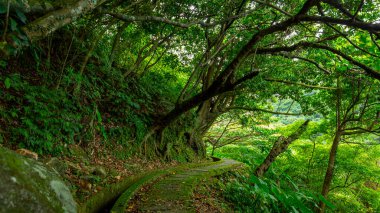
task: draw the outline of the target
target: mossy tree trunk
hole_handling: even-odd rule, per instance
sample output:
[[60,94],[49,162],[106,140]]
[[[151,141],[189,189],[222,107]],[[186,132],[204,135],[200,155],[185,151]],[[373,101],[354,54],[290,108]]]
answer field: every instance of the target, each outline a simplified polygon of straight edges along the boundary
[[264,161],[261,165],[257,167],[255,171],[255,175],[258,177],[262,177],[269,168],[270,166],[280,154],[284,152],[291,143],[299,138],[302,134],[302,133],[306,131],[309,120],[306,120],[295,132],[288,137],[284,137],[282,136],[277,139],[269,153]]
[[[41,39],[61,28],[66,25],[71,23],[78,18],[92,11],[99,6],[107,0],[82,0],[72,1],[66,2],[58,7],[52,6],[48,1],[36,0],[34,1],[27,1],[20,3],[16,3],[14,0],[12,5],[15,9],[20,8],[26,13],[33,12],[39,12],[43,15],[21,27],[22,32],[26,35],[28,41],[24,42],[11,42],[15,32],[8,34],[5,39],[9,48],[1,48],[1,55],[9,56],[13,53],[9,52],[14,49],[20,49],[24,46],[30,43]],[[15,36],[21,38],[24,36],[18,35]]]
[[213,123],[219,115],[219,113],[214,113],[210,111],[210,105],[211,105],[210,101],[207,101],[204,103],[198,108],[194,126],[193,130],[189,133],[190,137],[189,138],[188,143],[199,156],[204,157],[206,156],[206,148],[203,139],[204,134],[207,132]]

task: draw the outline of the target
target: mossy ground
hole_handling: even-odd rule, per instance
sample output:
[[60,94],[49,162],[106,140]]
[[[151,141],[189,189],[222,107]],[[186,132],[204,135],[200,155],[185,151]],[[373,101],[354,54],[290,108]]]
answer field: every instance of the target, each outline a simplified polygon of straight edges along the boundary
[[215,177],[211,177],[207,179],[202,180],[197,186],[194,191],[192,199],[193,205],[197,212],[220,213],[229,212],[233,212],[233,204],[228,202],[223,195],[224,183],[220,179],[220,175]]
[[228,160],[224,160],[219,162],[197,165],[199,167],[183,169],[185,168],[174,169],[170,170],[169,175],[161,180],[158,181],[150,187],[142,188],[131,203],[129,208],[124,210],[128,212],[141,212],[139,211],[156,212],[160,211],[167,212],[195,212],[195,210],[192,199],[194,189],[198,185],[200,180],[206,179],[210,177],[219,175],[236,168],[240,168],[242,164],[235,161]]

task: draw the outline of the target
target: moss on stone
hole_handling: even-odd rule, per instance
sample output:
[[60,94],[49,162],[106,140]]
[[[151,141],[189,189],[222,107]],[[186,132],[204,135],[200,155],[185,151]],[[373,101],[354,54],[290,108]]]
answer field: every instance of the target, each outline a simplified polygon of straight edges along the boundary
[[68,188],[60,179],[57,173],[48,169],[41,163],[32,159],[28,159],[10,150],[0,147],[0,205],[1,207],[0,212],[76,212],[76,204]]

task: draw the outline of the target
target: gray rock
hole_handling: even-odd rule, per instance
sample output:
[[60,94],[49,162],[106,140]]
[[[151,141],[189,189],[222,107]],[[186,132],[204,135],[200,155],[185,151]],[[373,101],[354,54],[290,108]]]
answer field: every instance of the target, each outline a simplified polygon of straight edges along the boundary
[[35,160],[26,158],[4,148],[0,147],[0,212],[65,212],[72,213],[77,212],[77,206],[72,196],[68,187],[60,179],[58,174],[53,170],[49,169],[39,162]]

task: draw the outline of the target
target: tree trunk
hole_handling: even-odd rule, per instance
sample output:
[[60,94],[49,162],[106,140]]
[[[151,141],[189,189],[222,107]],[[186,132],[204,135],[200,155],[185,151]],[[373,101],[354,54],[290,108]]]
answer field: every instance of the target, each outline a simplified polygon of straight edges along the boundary
[[[25,14],[43,14],[51,11],[56,9],[61,6],[62,1],[57,3],[55,2],[51,2],[44,0],[21,0],[23,1],[17,0],[10,0],[10,11],[15,12],[15,11],[19,11]],[[7,1],[0,1],[0,7],[5,7],[7,3]]]
[[[323,197],[327,198],[328,193],[330,188],[331,183],[333,178],[334,172],[335,161],[338,147],[342,134],[343,133],[339,130],[337,130],[333,142],[330,152],[329,160],[328,165],[326,172],[324,181],[321,194],[322,194]],[[318,211],[322,213],[325,211],[325,207],[326,207],[324,202],[320,201],[319,205],[320,209]]]
[[30,41],[34,41],[45,37],[49,34],[66,25],[70,23],[79,17],[94,9],[106,0],[80,0],[73,3],[61,9],[53,11],[47,14],[28,24],[22,28],[24,32],[28,37]]
[[295,132],[288,137],[286,138],[282,136],[278,138],[276,142],[274,144],[270,152],[267,156],[263,163],[259,166],[257,168],[254,173],[258,177],[262,177],[267,170],[268,170],[270,166],[279,155],[284,152],[287,148],[293,141],[297,140],[306,129],[309,122],[309,120],[306,120]]
[[[324,198],[327,198],[327,196],[333,177],[335,162],[338,146],[341,139],[342,133],[343,135],[344,125],[342,125],[342,123],[346,123],[346,120],[340,121],[342,120],[341,115],[341,104],[342,92],[340,80],[340,78],[338,75],[337,80],[336,101],[336,130],[335,135],[332,146],[330,150],[330,153],[329,160],[321,193]],[[317,211],[322,213],[326,210],[325,209],[326,206],[324,202],[320,201],[319,205],[319,209]],[[345,115],[344,118],[346,118]]]
[[114,61],[115,59],[119,54],[119,46],[121,37],[125,29],[126,28],[127,28],[130,23],[131,22],[125,22],[125,23],[118,27],[118,29],[116,35],[114,37],[111,52],[109,58],[109,68],[110,68],[114,65]]
[[198,156],[205,157],[206,155],[206,148],[204,143],[203,140],[204,135],[209,129],[214,122],[215,120],[220,114],[216,112],[216,113],[211,112],[212,110],[211,104],[210,101],[205,101],[204,103],[200,105],[197,111],[197,117],[194,123],[194,127],[190,135],[190,139],[188,142],[190,146],[194,149],[194,147],[197,154]]
[[[23,32],[28,38],[28,42],[8,42],[7,44],[11,48],[1,48],[0,56],[8,57],[12,54],[6,49],[21,49],[24,45],[28,45],[29,42],[33,42],[43,38],[62,27],[73,22],[75,20],[81,16],[93,10],[97,7],[105,2],[107,0],[80,0],[72,3],[68,3],[61,9],[54,10],[49,13],[50,9],[44,11],[48,13],[31,22],[27,24],[21,28]],[[11,38],[16,35],[8,34],[7,37],[7,41],[13,39]],[[16,36],[19,37],[24,37],[22,36]]]

